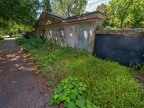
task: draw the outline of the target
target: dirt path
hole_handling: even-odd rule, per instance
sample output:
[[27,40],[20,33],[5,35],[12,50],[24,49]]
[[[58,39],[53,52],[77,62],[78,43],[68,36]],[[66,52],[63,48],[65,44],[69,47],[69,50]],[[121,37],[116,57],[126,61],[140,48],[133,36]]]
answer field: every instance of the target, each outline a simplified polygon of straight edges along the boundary
[[48,92],[48,88],[44,86],[44,79],[43,79],[37,75],[35,75],[36,67],[33,61],[29,59],[23,57],[23,54],[20,50],[18,46],[13,39],[9,40],[11,39],[7,38],[4,43],[0,46],[0,108],[49,108],[49,101],[50,97]]

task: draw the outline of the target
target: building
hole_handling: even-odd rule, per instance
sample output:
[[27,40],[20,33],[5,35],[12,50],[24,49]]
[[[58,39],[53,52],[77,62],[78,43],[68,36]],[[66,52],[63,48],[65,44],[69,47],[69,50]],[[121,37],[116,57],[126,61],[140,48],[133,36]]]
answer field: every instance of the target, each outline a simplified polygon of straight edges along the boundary
[[92,12],[85,14],[79,15],[66,18],[61,17],[51,13],[47,13],[43,12],[40,16],[35,25],[37,37],[41,36],[47,39],[53,39],[57,41],[59,45],[64,46],[69,46],[78,49],[87,51],[92,52],[93,48],[93,43],[95,35],[94,31],[95,31],[97,25],[101,25],[102,24],[102,20],[105,19],[105,15],[103,13],[94,11],[96,12]]

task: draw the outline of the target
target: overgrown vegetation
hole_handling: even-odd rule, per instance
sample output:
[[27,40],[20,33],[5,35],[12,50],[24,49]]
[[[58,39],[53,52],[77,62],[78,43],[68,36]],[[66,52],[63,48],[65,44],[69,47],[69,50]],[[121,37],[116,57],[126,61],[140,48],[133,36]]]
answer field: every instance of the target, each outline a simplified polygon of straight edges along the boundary
[[103,4],[103,3],[97,7],[96,11],[100,11],[105,14],[106,14],[106,18],[103,22],[102,27],[103,29],[107,29],[107,26],[111,27],[109,29],[115,30],[116,29],[121,29],[138,28],[143,28],[144,26],[144,20],[143,22],[144,12],[143,14],[144,9],[143,7],[144,1],[142,0],[110,0],[109,5]]
[[84,13],[87,2],[87,0],[62,0],[64,1],[58,0],[53,0],[53,2],[51,4],[52,8],[52,12],[63,17],[68,17],[76,15],[79,15]]
[[[139,64],[137,63],[138,64],[133,64],[131,60],[129,66],[131,69],[131,70],[141,74],[144,74],[144,59],[143,61],[143,62]],[[144,54],[143,57],[144,58]]]
[[[137,83],[137,82],[130,73],[128,68],[120,65],[118,63],[106,60],[101,60],[97,58],[89,56],[86,52],[80,51],[67,47],[61,47],[57,45],[55,41],[50,41],[52,40],[47,41],[40,39],[27,39],[29,40],[23,39],[23,40],[17,39],[17,43],[23,47],[23,49],[31,54],[35,60],[40,69],[43,73],[43,76],[45,76],[49,77],[50,81],[58,88],[63,82],[60,84],[61,80],[70,77],[68,76],[72,76],[72,78],[77,77],[79,82],[87,86],[86,90],[87,91],[83,92],[83,97],[87,100],[88,100],[95,105],[104,108],[132,108],[130,107],[137,108],[143,108],[144,106],[144,93],[141,89],[141,85]],[[57,100],[57,99],[62,92],[58,93],[55,89],[55,93],[59,96],[51,99],[53,100]],[[65,89],[61,88],[64,90],[70,89],[66,87]],[[69,105],[72,102],[70,98]],[[70,94],[68,93],[68,96],[66,95],[67,98]],[[65,100],[61,101],[59,102],[65,102],[63,101]]]
[[138,70],[139,73],[144,74],[144,62],[143,64],[139,71]]
[[[34,24],[36,20],[36,18],[37,12],[35,12],[39,9],[40,5],[39,1],[37,0],[1,0],[0,3],[0,28],[9,28],[9,26],[14,25],[19,25],[30,26]],[[5,8],[6,7],[8,8]]]
[[0,37],[0,46],[3,42],[4,38],[1,36]]
[[3,40],[4,39],[1,35],[0,38],[0,40]]
[[70,77],[67,78],[61,81],[61,84],[56,87],[54,91],[54,95],[53,93],[52,98],[50,102],[50,105],[64,103],[64,107],[69,108],[98,108],[97,106],[90,104],[92,103],[88,100],[85,100],[84,95],[84,93],[86,90],[87,85],[83,85],[83,84],[78,82],[78,78],[75,78],[74,76],[74,78],[70,76]]

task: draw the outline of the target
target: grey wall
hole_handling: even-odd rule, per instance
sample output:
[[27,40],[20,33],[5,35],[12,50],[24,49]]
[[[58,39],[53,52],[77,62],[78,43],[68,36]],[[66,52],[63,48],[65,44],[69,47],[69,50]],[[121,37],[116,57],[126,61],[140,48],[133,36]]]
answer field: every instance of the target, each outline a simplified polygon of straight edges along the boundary
[[130,63],[131,60],[133,64],[142,63],[144,60],[144,56],[143,58],[144,52],[144,34],[139,35],[121,34],[96,34],[94,48],[93,56],[94,55],[100,58],[105,59],[111,59],[111,60],[119,62],[120,64],[128,66]]

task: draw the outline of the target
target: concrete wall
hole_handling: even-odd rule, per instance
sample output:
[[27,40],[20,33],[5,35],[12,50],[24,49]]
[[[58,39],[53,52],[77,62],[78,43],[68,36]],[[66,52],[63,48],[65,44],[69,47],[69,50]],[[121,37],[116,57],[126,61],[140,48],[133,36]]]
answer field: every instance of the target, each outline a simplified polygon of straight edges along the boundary
[[[97,25],[100,25],[103,23],[99,23],[99,21],[97,21],[95,22],[90,23],[90,27],[89,40],[88,48],[88,52],[93,52],[94,43],[95,35],[95,30]],[[102,21],[100,21],[100,22],[101,22]],[[99,24],[97,24],[97,23],[98,23]]]
[[[66,45],[71,47],[74,48],[84,50],[89,52],[92,53],[93,49],[93,43],[95,35],[94,30],[95,32],[96,24],[98,25],[102,23],[99,23],[95,21],[90,21],[92,22],[83,22],[75,24],[75,23],[73,24],[53,26],[46,26],[40,27],[35,30],[37,30],[36,33],[40,36],[42,36],[46,39],[52,39],[57,40],[58,44],[62,46],[66,46]],[[80,41],[79,37],[84,37],[83,42]],[[86,37],[84,33],[85,32],[87,32],[88,35],[86,39],[85,37]]]
[[59,45],[64,46],[66,45],[65,32],[64,27],[62,26],[48,26],[50,27],[43,26],[45,27],[41,27],[37,28],[36,34],[37,32],[38,36],[36,37],[42,36],[46,39],[52,39],[56,40]]
[[73,48],[77,48],[77,32],[79,27],[77,23],[76,25],[69,25],[65,26],[65,31],[66,41],[66,45],[67,45]]
[[88,46],[90,34],[90,25],[91,27],[90,23],[83,23],[79,24],[78,37],[77,35],[78,39],[78,45],[77,49],[87,51],[88,50]]
[[55,13],[50,13],[42,12],[42,13],[36,23],[35,26],[37,37],[42,36],[47,39],[49,39],[49,38],[57,40],[58,44],[62,46],[66,46],[66,45],[71,47],[74,48],[87,51],[91,53],[92,53],[93,46],[95,34],[94,33],[96,26],[97,25],[101,25],[102,23],[102,19],[103,21],[106,17],[104,14],[98,11],[94,11],[96,12],[90,12],[86,14],[86,13],[65,18],[54,14]]
[[143,58],[144,52],[144,30],[142,29],[135,29],[133,30],[127,30],[109,31],[96,31],[95,42],[94,46],[94,50],[93,55],[95,55],[100,58],[105,59],[110,59],[114,61],[116,61],[123,65],[127,65],[127,67],[130,63],[131,60],[133,64],[142,63],[144,60],[144,56]]

